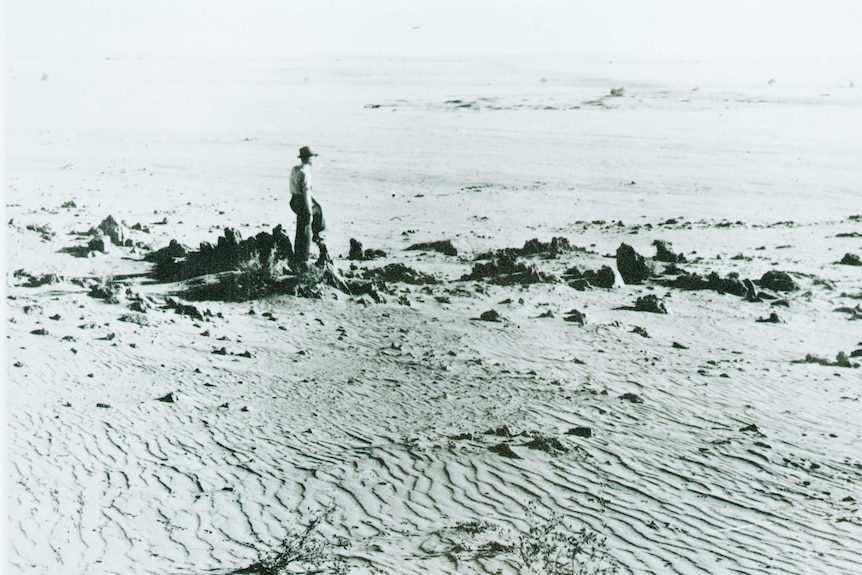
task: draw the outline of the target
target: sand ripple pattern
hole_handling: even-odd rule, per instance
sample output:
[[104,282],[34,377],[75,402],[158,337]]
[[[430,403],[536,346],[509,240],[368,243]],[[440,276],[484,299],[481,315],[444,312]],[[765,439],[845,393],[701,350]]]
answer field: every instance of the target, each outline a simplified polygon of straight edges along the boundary
[[[28,349],[9,352],[26,365],[11,372],[8,425],[10,573],[228,573],[254,563],[316,515],[329,510],[320,532],[343,545],[335,550],[355,573],[517,573],[523,566],[519,551],[530,528],[556,522],[601,535],[601,558],[622,573],[852,573],[860,567],[858,424],[852,396],[859,392],[850,381],[824,381],[811,369],[772,361],[769,349],[755,345],[742,355],[715,347],[655,358],[664,331],[678,334],[685,327],[661,325],[685,318],[650,318],[651,341],[629,332],[629,325],[597,323],[582,327],[534,318],[530,311],[511,310],[508,323],[491,324],[398,306],[362,308],[348,302],[273,301],[257,304],[255,316],[238,307],[206,326],[164,314],[153,318],[172,322],[173,344],[182,361],[163,361],[158,326],[110,325],[111,340],[61,323],[51,336],[32,336],[24,314],[12,332]],[[591,438],[565,433],[574,427],[590,427]],[[156,401],[168,391],[176,393],[176,403]],[[75,348],[75,363],[59,361]],[[75,333],[77,342],[63,341],[63,333]],[[762,365],[778,372],[763,378]]]

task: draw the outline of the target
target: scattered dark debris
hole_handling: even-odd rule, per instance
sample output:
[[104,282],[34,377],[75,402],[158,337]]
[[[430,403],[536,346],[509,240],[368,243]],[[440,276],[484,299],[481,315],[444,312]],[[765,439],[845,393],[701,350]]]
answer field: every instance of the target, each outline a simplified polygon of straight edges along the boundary
[[827,359],[811,354],[807,354],[805,358],[801,360],[794,360],[790,363],[811,363],[824,366],[850,368],[858,368],[860,364],[851,362],[845,352],[839,352],[836,357],[836,361],[832,362]]
[[742,297],[749,297],[754,300],[757,296],[756,292],[752,294],[753,287],[747,287],[745,281],[740,280],[738,275],[734,271],[724,278],[720,277],[716,272],[712,272],[705,278],[695,273],[690,273],[677,268],[672,271],[682,273],[673,279],[661,279],[656,282],[660,285],[685,290],[710,290],[722,293],[728,293]]
[[46,224],[42,225],[30,224],[26,226],[27,230],[35,232],[39,234],[43,241],[49,241],[53,239],[56,234],[51,230],[49,225]]
[[34,275],[29,273],[22,269],[20,269],[13,272],[13,277],[17,279],[21,279],[25,280],[25,283],[19,284],[23,287],[35,288],[45,285],[56,284],[62,282],[63,278],[55,273],[48,274]]

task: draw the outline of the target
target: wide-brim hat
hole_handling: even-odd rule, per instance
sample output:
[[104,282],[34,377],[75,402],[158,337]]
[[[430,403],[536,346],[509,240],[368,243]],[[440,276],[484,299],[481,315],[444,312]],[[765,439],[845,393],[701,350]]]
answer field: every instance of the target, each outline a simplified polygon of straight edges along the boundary
[[315,156],[318,156],[318,154],[314,153],[309,147],[305,146],[305,147],[300,148],[299,155],[300,158],[307,158]]

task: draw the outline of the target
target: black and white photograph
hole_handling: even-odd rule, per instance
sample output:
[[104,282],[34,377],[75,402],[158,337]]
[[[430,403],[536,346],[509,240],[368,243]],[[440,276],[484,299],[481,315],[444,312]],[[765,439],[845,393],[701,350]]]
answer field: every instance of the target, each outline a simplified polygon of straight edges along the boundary
[[862,570],[862,3],[856,0],[6,0],[2,3],[5,314],[3,573],[66,575],[858,575]]

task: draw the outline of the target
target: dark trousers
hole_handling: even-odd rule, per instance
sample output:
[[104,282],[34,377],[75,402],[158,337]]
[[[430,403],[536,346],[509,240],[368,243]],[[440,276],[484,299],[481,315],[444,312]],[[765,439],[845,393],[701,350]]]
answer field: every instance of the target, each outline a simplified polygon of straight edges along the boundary
[[294,256],[296,262],[303,265],[307,263],[310,253],[310,245],[312,238],[312,233],[316,236],[325,229],[325,221],[323,217],[322,209],[318,202],[312,198],[312,213],[308,213],[307,207],[300,196],[296,195],[291,198],[290,205],[297,217],[295,238],[294,245]]

